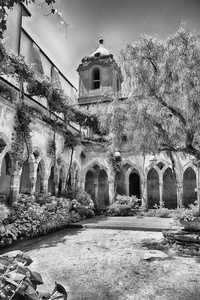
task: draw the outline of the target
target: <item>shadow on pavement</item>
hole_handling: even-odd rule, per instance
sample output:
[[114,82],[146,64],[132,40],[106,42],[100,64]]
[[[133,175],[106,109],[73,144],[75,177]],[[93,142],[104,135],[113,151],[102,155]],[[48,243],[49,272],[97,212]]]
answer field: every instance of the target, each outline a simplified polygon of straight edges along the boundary
[[87,229],[71,228],[67,228],[56,232],[50,233],[48,235],[35,238],[27,240],[20,241],[15,244],[12,245],[2,249],[0,249],[0,255],[4,254],[4,253],[16,250],[20,250],[24,252],[27,252],[31,250],[43,248],[54,247],[59,243],[66,243],[67,237],[67,236],[76,235],[82,232]]

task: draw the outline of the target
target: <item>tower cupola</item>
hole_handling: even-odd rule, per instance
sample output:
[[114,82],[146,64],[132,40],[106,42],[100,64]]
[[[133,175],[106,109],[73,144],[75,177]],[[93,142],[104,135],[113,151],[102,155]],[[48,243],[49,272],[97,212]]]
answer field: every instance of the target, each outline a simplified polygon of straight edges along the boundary
[[114,95],[121,90],[121,86],[122,78],[120,70],[118,66],[113,57],[113,55],[110,51],[106,49],[104,45],[104,41],[101,36],[99,39],[99,46],[94,51],[87,55],[82,59],[77,71],[79,74],[79,104],[89,104],[99,102],[111,101]]

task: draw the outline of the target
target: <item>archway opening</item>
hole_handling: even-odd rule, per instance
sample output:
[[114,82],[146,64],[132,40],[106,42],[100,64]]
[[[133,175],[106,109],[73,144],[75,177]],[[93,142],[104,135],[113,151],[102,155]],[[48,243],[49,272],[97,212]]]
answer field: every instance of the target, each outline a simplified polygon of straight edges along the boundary
[[3,159],[1,168],[0,183],[0,203],[3,203],[10,206],[11,204],[11,176],[10,172],[11,168],[11,161],[10,157],[8,153],[7,152]]
[[140,177],[137,171],[135,170],[133,170],[130,175],[129,178],[129,195],[132,196],[132,195],[137,197],[139,200],[141,196],[140,191]]
[[75,180],[75,189],[79,188],[78,187],[79,178],[79,174],[78,170],[76,170],[75,175],[74,182]]
[[44,188],[44,174],[43,165],[43,161],[40,161],[37,168],[37,175],[35,188],[35,192],[38,194],[42,193]]
[[89,170],[86,175],[85,186],[85,190],[91,197],[92,199],[96,204],[95,199],[95,194],[94,179],[94,175],[92,171],[90,170]]
[[109,193],[108,178],[107,174],[105,170],[101,170],[99,173],[98,182],[98,208],[101,209],[105,209],[109,204]]
[[196,185],[196,174],[194,170],[190,167],[188,167],[185,171],[183,177],[183,205],[186,207],[190,206],[189,205],[194,203],[197,198],[197,192],[195,191]]
[[59,178],[58,189],[58,197],[60,197],[62,192],[63,182],[64,178],[63,180],[63,171],[61,167],[59,174]]
[[31,190],[30,172],[30,165],[28,160],[26,160],[23,165],[21,177],[20,184],[20,193],[26,194],[30,194]]
[[160,202],[159,184],[159,176],[157,171],[153,168],[148,172],[147,179],[147,202],[148,208],[152,209],[156,207],[154,206],[159,206]]
[[175,182],[173,177],[172,170],[169,168],[167,168],[164,173],[163,178],[163,202],[165,207],[169,209],[173,209],[177,208],[177,191]]
[[48,192],[49,192],[53,195],[55,195],[55,187],[54,174],[55,176],[54,172],[54,168],[52,165],[50,175],[48,181]]
[[125,182],[125,177],[123,172],[122,171],[118,173],[117,173],[115,177],[115,196],[120,195],[126,195]]

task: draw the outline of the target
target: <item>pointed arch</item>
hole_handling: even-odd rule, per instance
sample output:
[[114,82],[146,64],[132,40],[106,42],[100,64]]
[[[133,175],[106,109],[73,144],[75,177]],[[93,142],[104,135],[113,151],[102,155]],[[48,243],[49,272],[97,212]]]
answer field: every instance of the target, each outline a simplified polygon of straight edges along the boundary
[[164,172],[163,175],[163,198],[164,206],[167,208],[171,209],[175,209],[177,206],[177,191],[175,182],[173,177],[172,170],[172,169],[168,167]]
[[115,195],[126,195],[125,177],[125,175],[123,171],[118,172],[115,176]]
[[20,180],[20,187],[19,192],[25,194],[30,194],[31,192],[31,165],[29,161],[30,160],[26,160],[23,164],[22,169]]
[[2,132],[0,132],[0,152],[4,157],[6,153],[11,150],[11,142],[9,138]]
[[88,170],[85,177],[85,190],[91,197],[93,201],[97,204],[96,202],[95,195],[95,190],[94,181],[95,177],[94,179],[95,175],[94,172],[93,172],[90,170]]
[[197,193],[195,190],[196,186],[196,174],[194,170],[195,169],[190,166],[186,169],[184,170],[183,179],[183,204],[186,208],[187,207],[191,204],[195,204],[194,203],[197,198]]
[[105,170],[103,169],[101,169],[99,173],[98,180],[98,208],[101,209],[105,209],[109,204],[109,189],[108,180],[108,176]]
[[55,169],[53,165],[51,165],[50,174],[48,180],[48,192],[52,194],[54,197],[55,193]]
[[35,172],[37,172],[38,165],[41,161],[43,174],[44,179],[48,178],[48,164],[46,156],[43,154],[42,150],[38,147],[33,147],[33,153],[31,157],[32,157],[32,160],[36,162],[35,167],[36,165],[36,169]]
[[157,168],[151,168],[148,173],[147,176],[147,204],[149,209],[155,208],[156,205],[159,206],[160,202],[159,182],[159,176]]
[[45,164],[43,159],[41,159],[38,164],[37,166],[36,175],[35,192],[35,193],[39,194],[43,192],[44,188],[44,184],[45,172]]
[[1,201],[7,205],[11,206],[12,201],[11,188],[11,172],[12,164],[10,156],[8,152],[4,155],[1,166],[0,181],[0,201]]
[[140,173],[136,170],[138,169],[133,168],[131,171],[130,175],[129,176],[129,196],[136,196],[139,200],[141,197],[141,188],[140,183],[141,185],[140,181],[141,183]]
[[95,160],[94,161],[85,167],[85,169],[83,169],[82,174],[82,178],[85,178],[86,176],[86,174],[88,171],[93,169],[94,173],[95,172],[97,171],[95,170],[97,167],[98,166],[100,170],[103,169],[105,170],[108,175],[109,173],[109,171],[107,167],[99,162],[100,161]]

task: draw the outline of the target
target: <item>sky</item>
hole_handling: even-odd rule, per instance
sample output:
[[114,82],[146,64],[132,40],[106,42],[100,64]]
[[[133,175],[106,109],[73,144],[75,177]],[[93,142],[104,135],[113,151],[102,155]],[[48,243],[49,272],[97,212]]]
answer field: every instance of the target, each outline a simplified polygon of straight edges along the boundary
[[32,4],[27,7],[32,15],[30,18],[23,18],[23,25],[25,29],[42,49],[74,86],[78,89],[78,74],[76,70],[81,62],[81,59],[95,50],[98,47],[100,35],[104,38],[104,45],[114,56],[116,60],[121,49],[128,43],[134,43],[137,39],[139,35],[144,34],[155,36],[159,39],[165,39],[176,32],[183,22],[188,29],[200,32],[200,0],[57,0],[54,6],[61,15],[62,19],[73,27],[73,29],[68,29],[68,33],[65,37],[66,29],[65,24],[61,25],[56,14],[50,14],[52,6],[44,5],[38,8],[45,0],[36,0],[36,4]]

